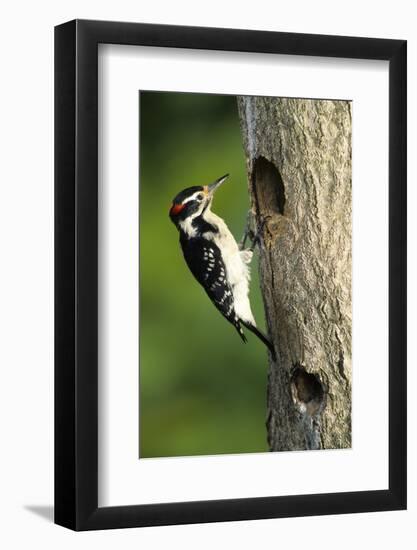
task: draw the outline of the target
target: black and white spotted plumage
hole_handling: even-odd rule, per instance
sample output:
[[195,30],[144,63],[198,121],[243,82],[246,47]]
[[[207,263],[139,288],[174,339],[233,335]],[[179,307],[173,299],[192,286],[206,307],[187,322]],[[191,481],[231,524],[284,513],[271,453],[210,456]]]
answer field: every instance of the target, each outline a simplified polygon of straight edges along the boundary
[[248,341],[243,332],[239,319],[235,311],[233,294],[232,289],[227,279],[226,272],[226,268],[219,247],[212,241],[204,240],[199,234],[192,238],[188,238],[183,234],[180,233],[180,242],[184,257],[189,268],[196,279],[203,287],[212,302],[215,306],[228,321],[233,324],[244,342]]
[[249,264],[252,258],[252,249],[241,250],[223,219],[212,212],[211,207],[214,192],[228,176],[224,176],[208,186],[195,186],[183,190],[174,198],[170,213],[170,218],[179,230],[181,247],[187,264],[195,278],[200,283],[215,306],[229,322],[233,324],[243,341],[247,341],[242,326],[254,333],[268,348],[275,358],[274,347],[267,337],[256,327],[249,300],[249,283],[250,279]]

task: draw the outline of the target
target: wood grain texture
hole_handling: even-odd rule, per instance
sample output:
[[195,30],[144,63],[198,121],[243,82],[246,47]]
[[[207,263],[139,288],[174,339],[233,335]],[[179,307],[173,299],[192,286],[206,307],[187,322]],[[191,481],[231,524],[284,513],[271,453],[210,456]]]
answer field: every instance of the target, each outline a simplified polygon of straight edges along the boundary
[[341,101],[254,97],[238,97],[238,105],[247,164],[250,198],[257,227],[261,228],[260,277],[268,329],[277,353],[277,362],[270,361],[268,378],[267,417],[268,439],[271,451],[313,449],[349,448],[351,444],[351,211],[351,106],[349,101]]

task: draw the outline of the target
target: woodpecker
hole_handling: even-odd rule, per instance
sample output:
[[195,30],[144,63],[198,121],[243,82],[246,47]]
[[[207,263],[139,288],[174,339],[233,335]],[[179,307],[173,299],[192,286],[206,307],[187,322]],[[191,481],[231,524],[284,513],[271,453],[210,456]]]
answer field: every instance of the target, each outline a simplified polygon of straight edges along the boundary
[[204,289],[212,302],[221,313],[236,329],[243,342],[247,341],[242,326],[254,333],[268,348],[275,360],[275,350],[269,339],[257,327],[251,309],[249,298],[250,264],[253,254],[253,249],[240,249],[224,220],[211,211],[214,193],[230,175],[226,174],[210,185],[189,187],[177,194],[173,200],[169,213],[170,218],[178,229],[180,243],[185,260],[191,272]]

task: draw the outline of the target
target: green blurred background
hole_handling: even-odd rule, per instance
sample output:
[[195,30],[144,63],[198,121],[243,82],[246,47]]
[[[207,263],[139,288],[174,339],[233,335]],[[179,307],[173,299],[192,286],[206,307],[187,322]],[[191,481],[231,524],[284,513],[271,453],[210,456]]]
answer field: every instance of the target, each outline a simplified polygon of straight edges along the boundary
[[[187,268],[180,249],[177,230],[167,216],[173,197],[184,188],[194,185],[207,185],[227,172],[232,175],[216,195],[213,210],[225,219],[238,241],[243,233],[249,203],[247,190],[245,160],[240,132],[236,100],[235,96],[156,92],[140,92],[140,457],[154,457],[267,451],[265,420],[267,357],[264,347],[253,335],[248,334],[248,344],[243,344],[232,325],[222,318]],[[257,262],[255,258],[252,267],[251,302],[259,327],[264,328],[263,307],[259,289]]]

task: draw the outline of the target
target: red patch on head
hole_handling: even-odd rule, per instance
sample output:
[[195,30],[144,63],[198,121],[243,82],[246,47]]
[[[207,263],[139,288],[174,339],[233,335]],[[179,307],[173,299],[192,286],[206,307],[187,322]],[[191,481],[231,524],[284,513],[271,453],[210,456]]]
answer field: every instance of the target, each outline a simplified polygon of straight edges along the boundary
[[184,209],[185,205],[183,204],[173,204],[170,210],[170,214],[171,216],[175,216],[177,215]]

